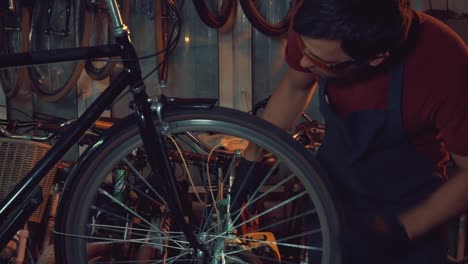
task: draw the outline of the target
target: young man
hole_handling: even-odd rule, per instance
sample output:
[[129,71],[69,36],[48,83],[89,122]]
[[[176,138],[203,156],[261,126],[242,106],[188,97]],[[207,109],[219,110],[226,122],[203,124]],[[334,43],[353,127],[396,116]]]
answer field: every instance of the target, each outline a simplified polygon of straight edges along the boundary
[[[306,0],[296,11],[289,34],[286,57],[289,69],[270,99],[262,117],[282,128],[289,130],[311,99],[314,83],[319,85],[320,108],[326,123],[326,136],[317,157],[339,191],[346,219],[342,239],[343,263],[432,263],[443,264],[446,259],[446,236],[442,227],[444,223],[468,209],[468,48],[460,37],[440,21],[412,9],[408,0]],[[440,167],[449,155],[457,169],[445,181]],[[254,146],[250,146],[246,151],[246,159],[252,158]],[[441,149],[440,137],[445,145]]]

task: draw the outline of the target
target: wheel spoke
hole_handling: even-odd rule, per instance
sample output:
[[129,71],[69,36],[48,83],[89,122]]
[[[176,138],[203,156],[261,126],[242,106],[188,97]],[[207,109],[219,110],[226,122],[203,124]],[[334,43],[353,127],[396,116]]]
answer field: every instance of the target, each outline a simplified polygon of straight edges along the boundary
[[[290,181],[291,179],[295,178],[295,174],[291,174],[291,175],[287,177],[278,183],[273,186],[269,188],[256,198],[255,195],[252,195],[249,200],[246,201],[246,205],[239,210],[237,210],[232,214],[236,214],[238,212],[237,216],[234,220],[233,222],[236,222],[242,213],[249,205],[253,204],[262,198],[276,190],[277,190],[286,183]],[[259,187],[254,194],[258,193],[258,189],[259,190],[263,187],[263,183],[266,182],[266,178],[260,185]],[[282,205],[286,204],[283,201]],[[255,219],[249,219],[249,221],[253,220]],[[293,201],[291,200],[286,200],[289,201]],[[280,190],[278,191],[282,191],[284,190]],[[245,224],[246,220],[243,224]],[[238,227],[240,226],[235,226]]]
[[146,185],[158,198],[159,199],[164,202],[164,203],[167,207],[167,203],[165,200],[154,188],[146,179],[135,167],[127,158],[124,158],[123,160],[126,165],[129,166],[129,167],[134,174],[137,175],[138,178],[143,181]]
[[[79,184],[70,187],[70,193],[63,200],[66,206],[77,209],[77,213],[65,212],[66,221],[58,225],[58,230],[74,234],[62,239],[70,256],[63,256],[67,263],[77,263],[74,258],[86,263],[86,250],[83,237],[89,246],[97,242],[109,246],[106,255],[93,261],[99,263],[203,263],[204,255],[199,249],[195,249],[185,235],[188,230],[213,259],[213,263],[277,263],[279,256],[284,264],[298,264],[306,258],[320,258],[319,263],[335,263],[337,214],[320,176],[313,168],[313,158],[295,144],[286,140],[287,136],[260,120],[250,120],[251,116],[232,110],[214,108],[212,109],[180,110],[165,109],[164,120],[170,126],[170,134],[165,136],[164,142],[180,195],[185,224],[179,225],[175,218],[177,213],[166,205],[173,194],[165,192],[165,183],[157,178],[153,180],[137,122],[115,130],[117,134],[101,145],[102,149],[88,159],[80,169]],[[232,139],[257,144],[262,153],[268,153],[269,166],[262,177],[250,182],[245,175],[234,175],[239,164],[238,145],[227,141]],[[243,176],[248,197],[242,199],[247,201],[239,208],[230,209],[231,191],[229,187],[233,175],[238,177],[236,184],[242,185]],[[154,119],[157,131],[161,131],[160,120]],[[246,208],[254,205],[257,211],[246,213]],[[252,121],[262,124],[258,128]],[[232,196],[237,196],[241,193],[232,192]],[[79,251],[75,254],[70,248],[74,248]],[[58,233],[58,238],[68,235]],[[79,197],[72,193],[81,193]],[[245,142],[241,149],[245,149]]]

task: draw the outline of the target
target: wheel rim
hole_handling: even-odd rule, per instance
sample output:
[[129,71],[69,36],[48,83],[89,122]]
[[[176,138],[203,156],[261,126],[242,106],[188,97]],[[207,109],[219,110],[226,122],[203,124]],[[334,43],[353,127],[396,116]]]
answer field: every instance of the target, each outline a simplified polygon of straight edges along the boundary
[[[23,25],[21,20],[23,15],[22,12],[22,8],[16,3],[18,7],[16,14],[5,14],[1,17],[2,21],[1,25],[4,29],[2,39],[2,54],[8,55],[9,54],[13,54],[25,51],[25,43],[23,43]],[[0,74],[1,84],[6,95],[11,97],[15,95],[18,85],[20,81],[24,75],[25,69],[21,68],[11,67],[13,68],[4,69],[0,70]]]
[[[256,232],[268,232],[273,231],[276,240],[274,244],[267,240],[261,242],[261,245],[278,246],[284,263],[298,263],[305,258],[305,252],[318,252],[320,259],[328,258],[326,248],[330,241],[325,213],[321,210],[320,205],[297,212],[292,218],[273,217],[283,210],[292,210],[291,205],[286,202],[294,199],[296,204],[307,204],[303,197],[313,198],[318,194],[304,191],[307,186],[300,188],[298,180],[303,177],[304,172],[298,172],[296,167],[288,171],[283,165],[291,161],[286,157],[278,156],[278,165],[273,167],[278,168],[282,175],[271,173],[261,192],[254,194],[251,200],[257,203],[263,199],[270,200],[274,204],[268,205],[263,205],[266,209],[262,211],[263,215],[253,216],[249,219],[244,219],[243,224],[258,221],[262,224],[254,228]],[[123,230],[130,230],[134,234],[124,233],[129,237],[133,237],[133,242],[139,240],[137,248],[142,249],[142,244],[146,244],[159,251],[154,251],[152,256],[165,256],[166,260],[183,263],[191,262],[198,263],[202,257],[190,248],[182,233],[174,230],[174,223],[171,223],[171,215],[170,211],[158,214],[157,218],[140,219],[138,223],[130,219],[137,217],[142,218],[145,213],[128,207],[131,203],[127,201],[127,208],[119,204],[114,192],[109,190],[116,189],[115,185],[111,187],[107,186],[109,179],[102,185],[98,184],[93,187],[99,191],[98,199],[89,202],[86,207],[90,208],[92,202],[95,207],[87,216],[81,217],[82,226],[87,226],[86,230],[79,228],[76,234],[86,237],[93,233],[93,238],[88,240],[93,245],[105,241],[110,242],[109,238],[117,239],[119,233],[123,239],[124,234]],[[205,245],[213,251],[215,256],[229,258],[242,251],[254,252],[254,249],[258,248],[259,238],[251,236],[235,237],[221,228],[226,223],[222,221],[208,222],[198,221],[202,219],[213,219],[213,214],[222,215],[212,207],[205,210],[198,210],[190,217],[198,238]],[[317,227],[309,226],[309,230],[302,230],[299,224],[294,227],[300,232],[284,233],[285,227],[290,226],[296,221],[312,220],[316,217],[323,225],[321,230]],[[114,158],[120,168],[127,166],[127,170],[135,172],[136,165],[130,165],[136,161],[135,156],[139,152],[131,151],[139,145],[135,142],[128,149],[133,156],[127,156],[122,163],[117,162],[121,158]],[[118,252],[131,251],[127,241],[121,241],[119,248],[113,240],[113,250],[119,249]],[[288,197],[274,198],[276,190],[287,188],[292,191]],[[109,224],[105,219],[106,215],[115,217],[117,214],[121,223],[118,227]],[[300,240],[306,237],[310,238],[317,234],[321,240],[314,246],[315,241],[305,245]],[[152,203],[158,209],[164,202],[154,197],[163,195],[154,195]],[[181,148],[190,137],[183,135],[178,139]],[[133,190],[137,184],[131,184],[132,180],[129,177],[126,181],[127,187]],[[116,205],[125,212],[112,212],[108,210]],[[138,194],[154,192],[156,194],[158,190],[138,190]],[[161,224],[168,224],[165,220],[169,221],[169,231],[165,231]],[[189,193],[194,193],[196,186],[188,186]],[[86,249],[85,241],[81,241],[78,246]],[[222,245],[221,253],[217,254],[215,248]],[[107,199],[113,206],[103,203],[103,198]],[[191,194],[192,206],[197,198]],[[176,127],[184,127],[184,123],[178,123]],[[227,133],[233,128],[229,128],[225,131],[217,132]],[[206,191],[203,195],[209,196],[214,196]],[[200,129],[202,121],[195,127]],[[273,257],[269,257],[265,260],[273,261]],[[197,207],[203,208],[199,201]],[[151,233],[156,235],[149,237],[146,236]],[[116,256],[123,260],[125,256]],[[135,178],[146,178],[141,175]],[[115,171],[108,175],[116,175]],[[268,181],[274,183],[267,186]],[[193,152],[195,148],[188,148]],[[214,179],[220,178],[217,174]],[[215,169],[210,167],[210,170],[216,171]],[[316,216],[318,212],[322,216]],[[98,263],[106,263],[104,260]],[[299,173],[303,176],[294,175]],[[234,138],[233,142],[239,139]],[[307,185],[311,183],[304,182]]]
[[262,1],[260,0],[240,0],[240,3],[245,14],[254,27],[259,31],[264,34],[273,36],[280,35],[286,32],[289,26],[289,21],[292,9],[295,9],[291,6],[297,3],[295,0]]
[[[86,18],[81,1],[71,1],[68,32],[66,29],[67,9],[67,0],[55,0],[53,10],[50,16],[50,24],[48,17],[47,11],[49,1],[38,1],[34,10],[30,49],[33,51],[39,51],[78,47],[89,45],[89,36],[84,36],[89,33],[89,29],[85,29],[85,22]],[[84,62],[71,61],[73,62],[65,62],[37,65],[30,67],[30,73],[35,87],[39,95],[44,96],[53,100],[58,100],[53,96],[60,95],[65,96],[76,83],[84,65]]]
[[285,18],[287,17],[288,11],[290,7],[290,0],[277,0],[275,1],[253,1],[253,4],[256,8],[258,12],[261,16],[265,23],[273,27],[281,27],[285,22]]

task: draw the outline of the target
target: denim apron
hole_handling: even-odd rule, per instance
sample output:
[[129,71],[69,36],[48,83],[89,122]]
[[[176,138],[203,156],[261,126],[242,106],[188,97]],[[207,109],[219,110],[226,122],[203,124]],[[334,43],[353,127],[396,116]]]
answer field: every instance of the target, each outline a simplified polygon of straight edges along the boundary
[[[357,219],[363,215],[397,215],[403,211],[413,207],[431,194],[443,183],[442,179],[435,174],[436,163],[429,160],[419,154],[409,140],[405,132],[402,121],[401,103],[403,83],[403,63],[391,70],[390,76],[387,109],[356,111],[341,117],[336,114],[328,102],[327,95],[327,80],[322,78],[319,85],[320,109],[325,119],[326,131],[323,143],[318,152],[316,157],[335,185],[342,204],[345,218],[344,229],[354,228],[346,224],[346,219],[352,218]],[[368,263],[415,264],[442,264],[446,258],[444,235],[440,232],[432,232],[418,241],[412,249],[403,255],[389,252],[388,256],[382,256],[378,259],[356,259],[343,255],[343,264],[354,263],[364,264]],[[348,247],[345,243],[341,247]]]

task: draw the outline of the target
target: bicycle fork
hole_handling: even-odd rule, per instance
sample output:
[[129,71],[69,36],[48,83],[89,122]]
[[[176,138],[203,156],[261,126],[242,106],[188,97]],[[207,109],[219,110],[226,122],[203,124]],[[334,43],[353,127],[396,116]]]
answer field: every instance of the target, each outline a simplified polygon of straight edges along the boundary
[[[171,199],[167,199],[168,206],[175,215],[176,225],[181,228],[186,238],[194,250],[203,254],[203,259],[204,263],[209,263],[211,257],[209,252],[197,239],[189,222],[184,219],[184,215],[191,215],[184,210],[179,194],[182,193],[171,170],[167,149],[163,138],[170,135],[170,125],[164,121],[162,114],[165,102],[165,97],[161,97],[160,100],[155,100],[149,101],[143,87],[135,87],[131,90],[134,96],[134,106],[137,117],[145,151],[146,151],[151,168],[153,172],[151,181],[153,185],[157,184],[161,185],[163,190],[167,194],[171,193]],[[156,112],[162,128],[161,131],[156,131],[153,121],[153,111]],[[157,175],[163,179],[156,179]]]

